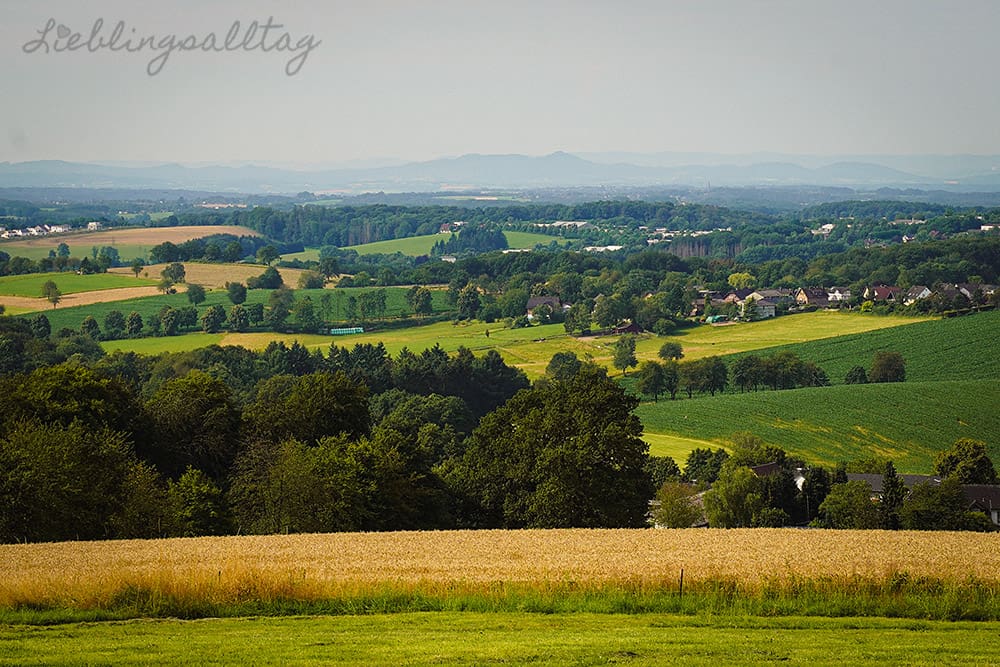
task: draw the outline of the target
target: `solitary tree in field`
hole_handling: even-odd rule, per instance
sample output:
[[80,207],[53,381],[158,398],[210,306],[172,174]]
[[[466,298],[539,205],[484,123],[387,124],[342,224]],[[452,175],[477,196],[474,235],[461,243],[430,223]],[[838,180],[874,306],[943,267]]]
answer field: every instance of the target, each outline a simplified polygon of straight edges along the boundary
[[54,281],[48,280],[43,285],[42,290],[42,294],[52,305],[54,309],[61,299],[62,294]]
[[628,368],[637,366],[638,362],[635,354],[636,344],[635,336],[627,335],[622,337],[615,343],[613,362],[614,367],[620,370],[625,374]]
[[660,348],[658,354],[659,357],[664,360],[677,360],[683,358],[683,350],[681,344],[676,342],[665,342]]
[[257,258],[260,263],[269,265],[281,257],[277,249],[274,245],[267,245],[260,248],[257,252]]
[[226,282],[225,286],[229,300],[235,305],[241,304],[245,302],[247,297],[247,288],[242,282]]
[[141,258],[136,258],[131,262],[130,267],[136,278],[137,278],[145,265]]
[[187,288],[187,297],[190,303],[196,305],[205,301],[206,296],[204,287],[198,284],[189,284]]
[[876,383],[887,382],[902,382],[906,380],[905,363],[904,357],[898,352],[884,350],[876,352],[868,378],[870,382]]
[[161,272],[162,277],[169,280],[173,283],[181,283],[185,282],[186,273],[184,265],[179,262],[174,262],[167,265]]

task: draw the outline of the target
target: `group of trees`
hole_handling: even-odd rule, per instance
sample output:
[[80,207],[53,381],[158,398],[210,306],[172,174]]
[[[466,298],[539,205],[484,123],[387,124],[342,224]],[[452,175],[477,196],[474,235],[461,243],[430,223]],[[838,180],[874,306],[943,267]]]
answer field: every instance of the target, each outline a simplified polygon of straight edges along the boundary
[[642,526],[653,488],[639,422],[631,412],[637,403],[599,367],[585,363],[560,379],[547,378],[530,387],[522,372],[507,366],[494,351],[477,358],[466,349],[450,356],[438,348],[391,358],[381,346],[332,347],[327,356],[275,343],[262,353],[219,347],[154,357],[120,353],[87,363],[76,362],[11,373],[0,379],[0,541],[23,541],[291,531],[374,530],[491,527]]
[[[168,241],[155,245],[149,252],[149,260],[152,264],[193,261],[214,262],[238,262],[248,258],[255,258],[262,263],[269,264],[280,256],[279,248],[265,238],[254,236],[244,236],[238,237],[228,234],[214,234],[176,244]],[[302,248],[287,248],[286,251],[293,252]]]
[[[728,365],[719,357],[715,356],[687,362],[679,362],[672,355],[676,352],[681,357],[680,346],[674,343],[666,343],[659,353],[664,362],[645,361],[640,368],[636,391],[657,400],[661,394],[667,393],[673,401],[678,391],[683,390],[690,399],[695,393],[715,395],[726,390],[731,384],[742,392],[764,389],[776,390],[827,386],[831,383],[825,371],[813,362],[804,360],[794,353],[786,351],[764,356],[749,354],[738,357]],[[900,353],[888,350],[876,351],[869,371],[862,366],[855,366],[846,374],[845,383],[850,384],[906,381],[905,360]],[[615,366],[619,368],[618,351],[616,346]]]
[[491,225],[463,225],[457,234],[452,234],[445,240],[438,240],[432,248],[431,255],[438,256],[448,254],[454,255],[471,252],[476,254],[480,253],[508,249],[507,239],[500,229]]

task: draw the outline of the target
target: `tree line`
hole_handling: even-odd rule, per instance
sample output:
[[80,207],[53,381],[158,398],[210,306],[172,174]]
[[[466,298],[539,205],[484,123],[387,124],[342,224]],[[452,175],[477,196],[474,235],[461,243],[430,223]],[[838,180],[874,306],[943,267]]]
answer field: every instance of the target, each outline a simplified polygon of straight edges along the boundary
[[54,365],[56,350],[38,347],[26,367],[0,376],[0,540],[26,541],[272,532],[503,527],[642,526],[652,488],[634,400],[596,365],[583,365],[574,376],[528,383],[522,372],[509,366],[492,350],[479,358],[463,348],[451,356],[436,346],[418,354],[404,350],[392,358],[381,345],[332,346],[327,354],[275,342],[261,352],[215,346],[191,352],[151,356],[123,353],[75,354]]

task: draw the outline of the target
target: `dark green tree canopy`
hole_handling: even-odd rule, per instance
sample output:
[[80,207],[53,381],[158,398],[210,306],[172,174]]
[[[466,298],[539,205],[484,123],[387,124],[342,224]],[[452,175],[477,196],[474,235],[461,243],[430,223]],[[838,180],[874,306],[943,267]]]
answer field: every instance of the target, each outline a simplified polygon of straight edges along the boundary
[[647,461],[647,445],[640,439],[641,425],[632,411],[637,403],[600,369],[587,365],[569,382],[551,381],[517,393],[511,400],[482,419],[470,438],[465,455],[448,476],[451,483],[477,508],[475,524],[484,527],[642,527],[653,488],[644,467]]
[[868,380],[873,383],[892,382],[902,382],[906,380],[905,361],[901,353],[886,350],[876,352],[872,363],[872,367],[868,375]]
[[331,373],[322,372],[297,377],[279,374],[258,384],[256,398],[243,413],[248,436],[273,442],[294,439],[313,446],[323,437],[345,434],[351,437],[360,437],[370,430],[370,418],[367,400],[367,388],[352,381],[343,372]]
[[988,454],[985,442],[968,438],[963,438],[956,441],[950,448],[939,453],[935,459],[935,473],[944,477],[955,476],[961,484],[997,484],[997,473],[993,463]]
[[158,469],[167,476],[177,478],[189,467],[196,468],[216,480],[222,479],[231,465],[234,458],[240,423],[240,414],[225,383],[199,370],[193,370],[185,376],[168,380],[145,405],[153,425],[154,442],[140,445],[140,452],[156,464]]

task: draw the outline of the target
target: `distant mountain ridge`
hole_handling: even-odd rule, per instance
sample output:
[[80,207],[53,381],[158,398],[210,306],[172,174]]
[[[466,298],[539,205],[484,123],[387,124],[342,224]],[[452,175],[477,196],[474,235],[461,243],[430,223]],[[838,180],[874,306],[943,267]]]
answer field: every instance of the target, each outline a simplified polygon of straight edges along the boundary
[[[476,154],[376,167],[297,169],[264,165],[184,165],[171,163],[143,166],[109,163],[98,164],[50,160],[0,164],[0,187],[141,188],[178,189],[250,193],[289,193],[311,191],[376,192],[436,191],[460,188],[518,188],[622,186],[818,186],[928,188],[962,191],[982,190],[991,192],[1000,190],[1000,156],[875,156],[870,160],[848,156],[843,159],[772,154],[730,156],[707,154],[644,154],[612,153],[586,154],[590,159],[562,151],[540,156],[513,154]],[[909,165],[920,168],[921,174],[900,167]]]

